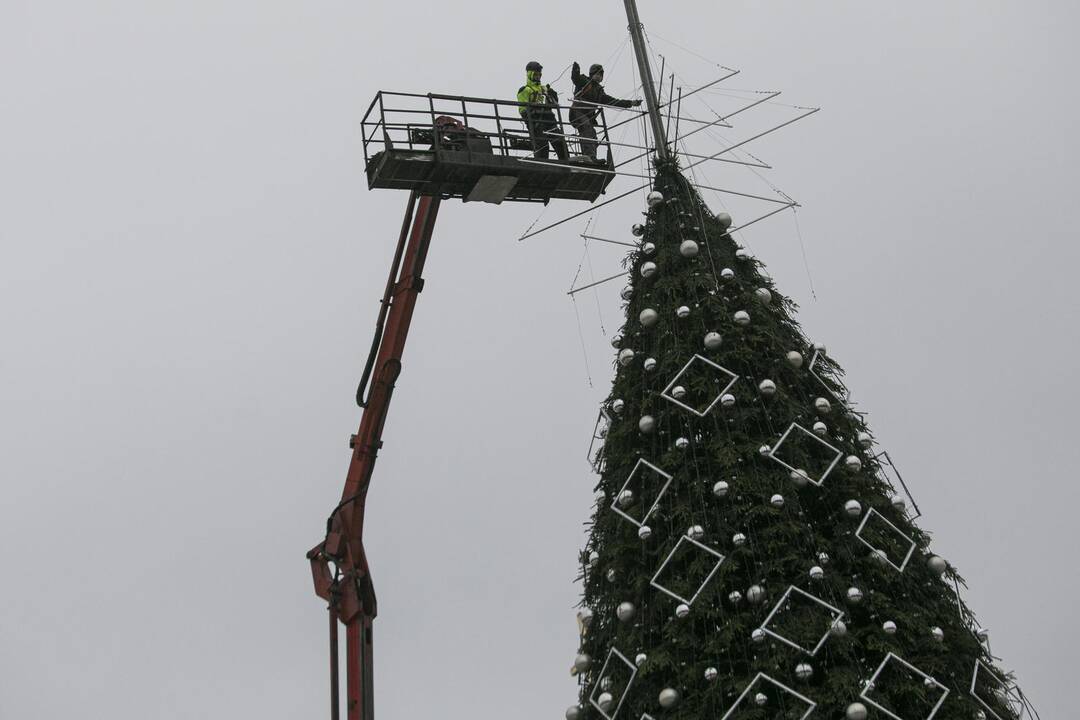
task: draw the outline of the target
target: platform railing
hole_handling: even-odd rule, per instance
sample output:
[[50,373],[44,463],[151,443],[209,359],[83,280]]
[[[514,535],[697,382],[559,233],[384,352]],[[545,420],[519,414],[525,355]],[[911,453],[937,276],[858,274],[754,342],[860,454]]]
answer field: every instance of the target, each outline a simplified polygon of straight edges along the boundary
[[[533,133],[541,134],[542,129],[531,126],[521,109],[530,105],[515,101],[429,93],[423,94],[379,91],[371,103],[361,123],[365,164],[378,152],[393,150],[453,150],[517,158],[524,161],[560,163],[553,148],[547,145],[550,158],[538,158],[533,142]],[[549,111],[556,124],[547,131],[548,139],[565,141],[570,158],[583,158],[586,154],[570,120],[570,105],[541,105],[543,111]],[[611,161],[611,149],[603,107],[598,107],[595,123],[597,157],[602,161]]]

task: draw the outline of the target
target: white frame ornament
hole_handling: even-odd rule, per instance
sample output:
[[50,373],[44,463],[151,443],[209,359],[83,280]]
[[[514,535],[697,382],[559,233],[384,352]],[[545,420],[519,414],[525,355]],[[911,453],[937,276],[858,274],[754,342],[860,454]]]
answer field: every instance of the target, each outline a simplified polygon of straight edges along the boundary
[[[824,645],[831,635],[831,630],[844,616],[844,612],[821,599],[791,584],[781,597],[759,628],[767,634],[793,648],[801,651],[813,657]],[[767,627],[769,623],[775,616],[783,611],[783,606],[793,591],[798,593],[808,599],[817,603],[830,611],[831,621],[823,636],[812,650],[803,647]]]
[[[909,561],[917,546],[915,540],[906,534],[874,508],[870,508],[863,518],[855,533],[855,537],[861,542],[869,548],[874,551],[880,552],[888,564],[898,571],[903,573]],[[883,550],[874,546],[860,535],[872,515],[876,515],[894,531],[909,543],[908,551],[903,561],[899,566],[894,563]]]
[[[793,422],[781,436],[775,445],[771,446],[766,456],[773,460],[792,472],[804,471],[808,482],[820,488],[827,477],[837,465],[843,456],[843,452],[797,423]],[[815,441],[836,453],[835,457],[819,479],[815,480],[808,471],[792,466],[775,455],[790,434],[796,428]]]
[[[638,528],[642,527],[658,506],[661,499],[673,480],[673,476],[643,458],[639,458],[630,474],[616,495],[610,507],[614,512],[630,521]],[[627,488],[642,465],[646,465],[653,471],[666,479],[655,500],[639,522],[621,509],[618,505],[618,499]]]
[[[720,402],[723,395],[727,393],[739,379],[738,375],[699,354],[695,354],[691,358],[660,393],[661,397],[690,412],[699,417],[704,417],[714,409]],[[688,370],[695,360],[699,360],[731,377],[730,381],[716,396],[704,411],[699,411],[675,398],[669,394],[684,373]]]
[[859,697],[894,720],[908,720],[892,712],[868,696],[868,692],[876,688],[876,680],[889,662],[894,659],[913,672],[928,680],[944,691],[929,715],[920,720],[932,720],[944,702],[950,691],[946,686],[894,653],[890,651],[872,675],[866,686],[860,693]]
[[[616,648],[612,647],[598,676],[595,682],[593,692],[590,694],[589,701],[606,720],[613,720],[618,713],[630,689],[638,671],[638,667],[619,651]],[[602,691],[600,690],[602,681],[607,671],[608,666],[612,658],[612,654],[618,656],[618,659],[631,668],[631,673],[630,678],[627,682],[625,687],[620,695],[619,701],[611,715],[608,715],[600,706],[596,699],[597,693]]]
[[834,380],[844,391],[844,396],[840,396],[833,392],[818,374],[814,371],[814,367],[820,355],[825,354],[819,349],[815,348],[810,362],[807,367],[807,370],[822,387],[825,391],[844,407],[849,407],[850,391],[842,381]]
[[[651,586],[684,604],[691,606],[714,576],[726,558],[723,554],[683,533],[649,582]],[[717,558],[717,562],[707,575],[691,598],[684,598],[663,586],[657,581],[671,560],[684,542],[689,543]]]
[[980,659],[977,658],[969,692],[984,709],[997,720],[1007,720],[994,711],[976,692],[976,687],[980,668],[986,672],[1003,690],[1003,694],[1010,695],[1020,704],[1022,709],[1019,717],[1022,717],[1029,704],[1017,685],[1007,683]]
[[759,672],[747,686],[725,713],[720,720],[727,720],[738,708],[759,681],[764,679],[780,689],[809,705],[807,711],[803,714],[799,720],[805,720],[813,713],[817,705],[814,701],[762,672]]

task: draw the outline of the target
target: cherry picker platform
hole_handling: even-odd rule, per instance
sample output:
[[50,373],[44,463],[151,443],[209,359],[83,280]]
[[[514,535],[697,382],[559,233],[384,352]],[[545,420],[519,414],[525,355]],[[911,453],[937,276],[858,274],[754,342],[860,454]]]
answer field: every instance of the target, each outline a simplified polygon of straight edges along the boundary
[[[597,115],[598,154],[604,159],[595,159],[582,152],[577,140],[563,129],[553,137],[566,140],[570,153],[569,160],[553,160],[536,157],[530,132],[521,114],[522,102],[435,94],[419,94],[379,91],[361,123],[368,187],[414,191],[421,195],[494,203],[509,201],[546,203],[553,199],[594,201],[602,194],[615,175],[602,107]],[[569,128],[566,106],[549,105],[559,128]]]

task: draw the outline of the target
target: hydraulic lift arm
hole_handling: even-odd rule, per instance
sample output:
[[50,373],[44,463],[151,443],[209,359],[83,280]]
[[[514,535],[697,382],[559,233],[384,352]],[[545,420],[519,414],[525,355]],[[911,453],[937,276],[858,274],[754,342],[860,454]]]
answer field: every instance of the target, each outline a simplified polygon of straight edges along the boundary
[[[351,442],[352,454],[341,500],[328,519],[326,538],[307,554],[317,595],[328,601],[330,613],[331,718],[338,719],[337,622],[346,624],[347,665],[347,720],[373,720],[372,673],[372,625],[377,612],[377,605],[363,543],[363,528],[366,497],[378,451],[382,445],[382,434],[394,387],[402,367],[401,359],[417,298],[423,287],[422,273],[440,203],[439,197],[420,196],[414,191],[410,196],[381,307],[371,350],[357,393],[357,403],[364,408],[358,430]],[[363,394],[369,378],[371,382],[367,399]]]

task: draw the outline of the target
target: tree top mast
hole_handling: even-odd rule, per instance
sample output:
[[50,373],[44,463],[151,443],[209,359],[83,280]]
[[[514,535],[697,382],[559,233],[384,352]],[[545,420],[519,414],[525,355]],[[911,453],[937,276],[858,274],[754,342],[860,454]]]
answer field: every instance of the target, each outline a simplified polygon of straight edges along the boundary
[[624,0],[632,41],[641,78],[655,145],[657,157],[661,160],[668,160],[670,156],[666,134],[659,107],[659,97],[656,91],[650,65],[643,38],[643,26],[639,17],[635,0]]

